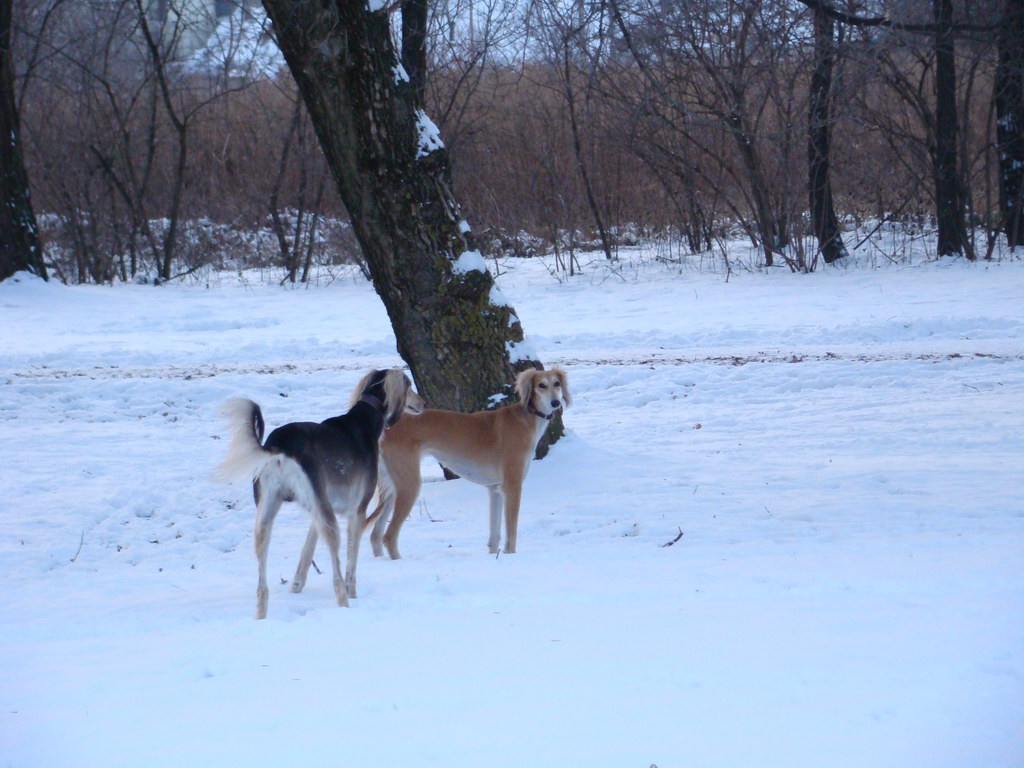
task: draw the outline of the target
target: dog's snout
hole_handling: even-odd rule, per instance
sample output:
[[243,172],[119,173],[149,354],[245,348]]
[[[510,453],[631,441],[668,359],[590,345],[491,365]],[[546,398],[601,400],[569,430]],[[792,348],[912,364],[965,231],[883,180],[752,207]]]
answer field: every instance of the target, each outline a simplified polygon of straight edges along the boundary
[[551,407],[555,409],[561,408],[561,402],[557,399],[555,399],[551,401]]

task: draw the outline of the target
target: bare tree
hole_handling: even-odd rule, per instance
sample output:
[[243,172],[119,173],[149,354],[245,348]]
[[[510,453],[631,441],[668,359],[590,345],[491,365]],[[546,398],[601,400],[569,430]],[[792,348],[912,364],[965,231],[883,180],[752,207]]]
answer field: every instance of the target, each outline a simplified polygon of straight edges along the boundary
[[[717,174],[735,183],[734,192],[743,198],[742,208],[735,207],[741,224],[754,244],[763,251],[766,265],[773,266],[778,255],[785,261],[784,247],[788,239],[786,222],[793,214],[786,205],[791,185],[788,153],[780,150],[793,145],[794,125],[778,116],[788,108],[793,84],[793,63],[785,55],[793,46],[795,19],[785,4],[745,0],[710,0],[669,7],[653,0],[638,0],[627,8],[618,0],[609,0],[624,43],[659,96],[666,123],[683,129],[682,137],[717,164]],[[731,157],[722,156],[722,147],[709,137],[709,127],[725,134],[733,146]],[[781,136],[770,150],[766,136]],[[771,81],[776,73],[782,81],[778,87]]]
[[[280,282],[307,282],[309,278],[327,182],[327,174],[314,171],[308,157],[303,104],[300,96],[295,93],[292,117],[282,146],[277,173],[269,198],[271,227],[277,240],[282,263],[287,272]],[[281,208],[281,197],[290,166],[298,168],[298,178],[293,207]],[[312,181],[309,177],[316,173],[315,192],[310,189]]]
[[925,78],[919,77],[915,80],[883,50],[879,58],[888,61],[891,85],[913,106],[928,134],[928,149],[931,157],[936,219],[938,227],[937,253],[941,256],[962,254],[971,259],[975,259],[975,252],[967,227],[966,212],[969,195],[964,175],[965,164],[962,157],[960,118],[957,103],[956,42],[958,34],[965,32],[994,33],[995,26],[955,21],[953,0],[931,0],[932,21],[927,23],[897,22],[886,16],[863,16],[841,12],[825,0],[800,0],[831,18],[861,28],[879,28],[931,38],[931,60],[918,59],[924,72],[933,67],[933,108],[924,92]]
[[596,226],[606,260],[614,260],[610,237],[601,208],[596,198],[589,161],[584,148],[584,122],[592,125],[595,117],[587,109],[594,92],[593,83],[603,54],[605,21],[603,9],[598,6],[589,12],[582,3],[563,4],[556,0],[548,0],[540,3],[541,45],[545,48],[550,64],[559,74],[557,86],[564,100],[572,141],[573,154],[589,211]]
[[[192,134],[199,117],[209,105],[247,84],[189,76],[175,52],[187,24],[180,10],[186,0],[172,0],[159,6],[139,0],[87,3],[48,2],[49,30],[36,32],[35,47],[41,61],[28,102],[34,114],[35,155],[50,211],[59,214],[60,239],[75,256],[76,274],[66,277],[100,282],[135,277],[139,271],[166,279],[204,263],[200,249],[182,252],[180,229],[186,216],[195,216],[199,206],[190,207],[189,185],[194,179],[190,158]],[[153,14],[161,7],[168,16],[162,20]]]
[[1010,247],[1024,246],[1024,0],[1005,0],[1003,17],[998,36],[998,61],[994,89],[996,120],[1000,205],[1003,231]]
[[959,123],[956,99],[956,67],[952,0],[933,0],[933,10],[936,27],[934,39],[936,105],[935,110],[935,148],[933,154],[936,195],[936,215],[938,227],[937,255],[942,256],[964,254],[974,260],[974,251],[967,233],[965,217],[965,189],[959,166]]
[[812,227],[825,263],[833,263],[847,255],[834,205],[830,171],[833,120],[832,93],[835,52],[835,22],[820,7],[812,6],[814,33],[814,62],[810,84],[808,130],[808,151],[809,199]]
[[172,279],[178,244],[178,234],[188,173],[191,131],[194,120],[211,103],[244,86],[242,84],[195,92],[189,88],[172,88],[172,66],[177,47],[185,34],[191,33],[188,22],[183,22],[189,7],[186,0],[173,0],[168,3],[168,18],[175,20],[171,29],[155,30],[149,21],[150,9],[144,0],[133,0],[135,19],[148,59],[148,63],[159,100],[174,137],[174,160],[165,216],[167,223],[162,238],[157,261],[159,280]]
[[19,116],[15,94],[15,76],[12,49],[12,0],[0,0],[0,281],[20,270],[27,270],[44,278],[47,276],[21,150]]
[[[498,0],[439,0],[430,4],[426,40],[423,83],[425,107],[441,130],[454,162],[463,141],[470,140],[495,113],[508,111],[504,99],[515,91],[521,79],[523,64],[521,57],[527,30],[514,4]],[[403,35],[409,36],[409,44],[416,42],[412,32],[418,25],[403,15]]]

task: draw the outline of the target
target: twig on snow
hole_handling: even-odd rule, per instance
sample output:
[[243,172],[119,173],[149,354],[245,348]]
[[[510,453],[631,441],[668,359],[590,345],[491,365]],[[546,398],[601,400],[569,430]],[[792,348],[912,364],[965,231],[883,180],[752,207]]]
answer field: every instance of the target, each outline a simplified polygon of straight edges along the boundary
[[660,547],[664,548],[673,546],[676,543],[681,540],[684,534],[683,530],[679,526],[679,532],[677,536],[671,541],[665,543]]
[[84,530],[82,530],[80,538],[80,542],[77,550],[75,554],[70,560],[71,563],[74,563],[79,555],[83,547],[84,541]]
[[424,500],[420,499],[419,503],[419,507],[421,516],[425,515],[430,522],[445,522],[442,520],[433,518],[429,512],[429,508]]

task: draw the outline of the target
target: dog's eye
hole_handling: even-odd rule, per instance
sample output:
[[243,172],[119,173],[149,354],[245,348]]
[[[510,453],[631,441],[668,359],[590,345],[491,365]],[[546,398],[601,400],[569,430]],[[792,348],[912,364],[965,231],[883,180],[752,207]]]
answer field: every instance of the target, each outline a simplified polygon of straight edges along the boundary
[[554,383],[554,387],[560,387],[560,381],[557,381],[557,379]]
[[545,389],[547,388],[547,384],[542,382],[538,385],[539,390],[540,389]]

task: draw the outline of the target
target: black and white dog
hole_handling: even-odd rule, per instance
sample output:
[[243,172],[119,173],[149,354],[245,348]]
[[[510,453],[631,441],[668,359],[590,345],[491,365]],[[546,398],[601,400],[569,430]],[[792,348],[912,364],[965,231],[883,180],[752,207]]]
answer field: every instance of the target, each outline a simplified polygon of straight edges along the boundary
[[[331,558],[334,589],[339,607],[348,605],[348,597],[356,597],[356,567],[360,538],[365,526],[366,509],[377,485],[379,444],[382,431],[395,423],[405,409],[418,414],[425,405],[401,369],[370,371],[356,386],[347,413],[319,422],[293,422],[273,430],[261,446],[265,422],[258,404],[242,397],[228,400],[222,408],[233,433],[227,456],[214,473],[224,481],[241,476],[252,476],[256,507],[255,546],[259,569],[256,619],[266,618],[268,601],[266,561],[273,522],[283,502],[297,502],[311,514],[312,521],[291,588],[294,593],[303,589],[319,535],[327,542]],[[340,575],[338,515],[348,519],[347,559],[344,583]]]

